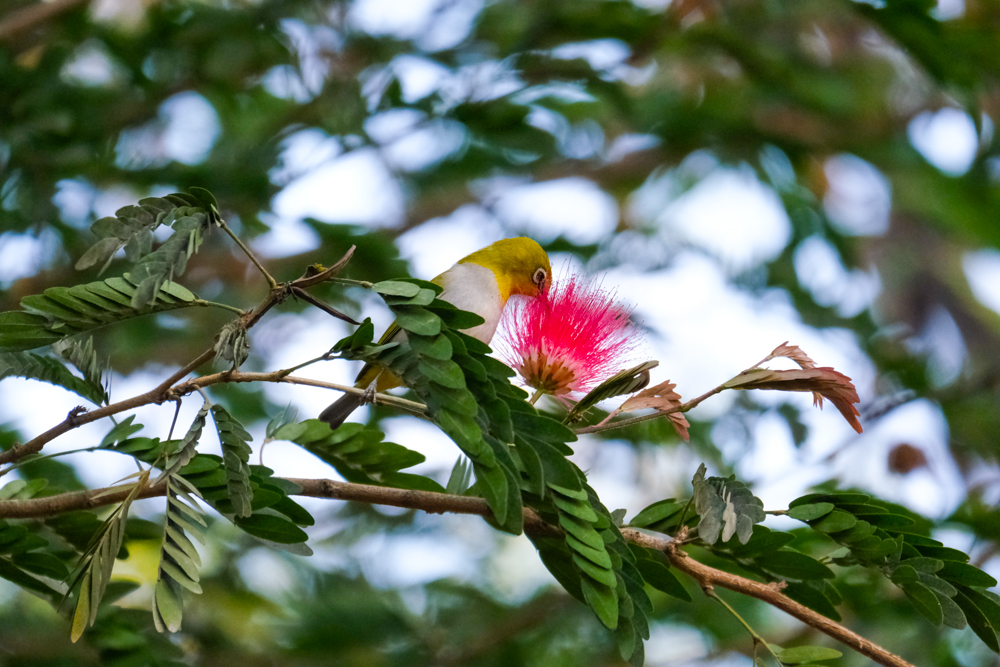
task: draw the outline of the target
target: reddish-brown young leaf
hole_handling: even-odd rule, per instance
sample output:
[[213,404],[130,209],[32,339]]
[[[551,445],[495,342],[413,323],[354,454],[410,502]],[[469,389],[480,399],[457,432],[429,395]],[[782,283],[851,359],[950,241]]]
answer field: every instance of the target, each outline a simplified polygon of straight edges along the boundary
[[829,399],[849,423],[859,434],[863,431],[858,419],[859,413],[854,404],[860,400],[856,390],[850,378],[829,367],[820,367],[797,370],[752,369],[743,373],[726,383],[725,387],[731,389],[754,389],[788,391],[810,391],[819,399],[823,397]]
[[777,357],[784,357],[793,361],[803,369],[809,369],[816,368],[817,364],[800,348],[794,345],[789,345],[787,341],[774,349],[761,363],[768,361]]
[[[652,408],[662,412],[681,406],[681,396],[674,390],[677,385],[667,381],[644,390],[627,399],[615,412],[616,413],[647,408]],[[666,415],[681,438],[685,441],[689,441],[689,435],[688,431],[690,424],[681,412],[673,412]]]

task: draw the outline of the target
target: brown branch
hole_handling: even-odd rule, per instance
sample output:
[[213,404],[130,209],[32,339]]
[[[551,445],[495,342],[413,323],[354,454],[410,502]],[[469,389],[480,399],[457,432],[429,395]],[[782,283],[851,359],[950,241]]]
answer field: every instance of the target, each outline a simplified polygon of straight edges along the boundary
[[[692,577],[707,591],[717,586],[756,598],[785,612],[878,663],[890,667],[913,667],[913,665],[843,626],[787,597],[774,586],[755,581],[702,564],[681,550],[677,542],[667,536],[656,536],[626,527],[621,531],[627,541],[663,552],[669,559],[672,565]],[[492,516],[485,500],[477,497],[459,496],[433,492],[349,483],[326,479],[306,479],[288,478],[301,488],[299,495],[385,505],[434,513],[453,513]],[[81,509],[88,509],[120,502],[128,495],[129,487],[110,492],[106,489],[68,493],[43,498],[15,501],[0,501],[0,518],[28,518],[41,517]],[[537,536],[553,536],[562,534],[560,530],[544,521],[530,509],[523,508],[525,533]],[[148,487],[140,494],[142,498],[163,495],[166,488],[162,485]]]
[[783,611],[878,663],[890,667],[915,667],[910,663],[877,645],[836,622],[804,606],[781,593],[774,584],[765,584],[707,566],[697,561],[681,550],[675,541],[665,536],[654,536],[635,529],[624,528],[621,533],[629,542],[663,552],[670,559],[671,565],[691,576],[706,590],[718,586],[756,598]]

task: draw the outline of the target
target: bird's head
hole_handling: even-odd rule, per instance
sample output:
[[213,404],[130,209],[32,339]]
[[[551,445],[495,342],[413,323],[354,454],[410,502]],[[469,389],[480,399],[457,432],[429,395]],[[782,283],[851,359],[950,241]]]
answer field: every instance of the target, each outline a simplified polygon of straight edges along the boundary
[[462,259],[459,263],[472,263],[491,269],[494,273],[501,291],[501,296],[504,302],[513,294],[536,296],[547,291],[551,283],[551,268],[549,259],[546,253],[536,241],[525,237],[519,237],[498,241]]

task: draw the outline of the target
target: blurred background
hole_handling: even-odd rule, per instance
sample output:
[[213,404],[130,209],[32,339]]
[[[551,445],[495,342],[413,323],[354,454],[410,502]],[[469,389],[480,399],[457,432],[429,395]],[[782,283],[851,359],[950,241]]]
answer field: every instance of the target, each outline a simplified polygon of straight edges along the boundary
[[[503,237],[531,235],[549,250],[556,272],[585,271],[631,306],[645,334],[636,361],[658,359],[652,382],[672,380],[685,400],[700,395],[789,341],[853,379],[861,397],[861,436],[831,408],[816,410],[807,394],[728,392],[692,411],[691,443],[681,443],[665,419],[580,439],[575,457],[608,507],[635,513],[657,499],[687,496],[697,465],[746,481],[771,511],[825,482],[898,502],[936,521],[935,538],[972,555],[973,563],[1000,578],[1000,446],[1000,146],[992,120],[1000,113],[1000,7],[985,0],[834,2],[815,0],[550,0],[156,1],[0,2],[0,311],[48,287],[97,279],[72,265],[94,240],[90,223],[144,197],[200,187],[215,193],[225,218],[282,281],[358,247],[344,277],[375,281],[406,274],[429,279],[464,255]],[[213,523],[202,576],[206,592],[189,600],[183,633],[161,638],[151,629],[148,585],[122,600],[123,608],[74,646],[66,622],[43,603],[0,579],[0,665],[145,664],[172,657],[194,665],[618,665],[612,637],[546,573],[528,540],[498,534],[479,519],[303,499],[318,521],[309,531],[315,556],[304,558],[263,548],[223,520]],[[897,590],[863,572],[839,571],[845,624],[921,665],[1000,665],[971,631],[937,630],[921,619]],[[228,316],[196,309],[132,320],[95,333],[96,348],[112,363],[112,401],[149,390],[207,347]],[[693,586],[690,605],[657,594],[648,665],[751,665],[751,637]],[[322,354],[352,327],[291,300],[254,327],[248,371],[285,369]],[[225,235],[213,234],[179,281],[202,297],[251,309],[267,290],[253,266]],[[23,442],[61,420],[80,399],[37,381],[0,382],[0,444]],[[254,433],[256,459],[267,420],[290,403],[304,420],[316,415],[335,395],[315,388],[240,384],[211,392]],[[445,483],[459,452],[436,427],[382,407],[354,413],[428,460],[413,470]],[[130,458],[90,452],[53,460],[66,485],[104,486],[135,470]],[[731,594],[727,599],[770,640],[824,642],[781,613]],[[335,471],[291,443],[274,442],[259,456],[281,476],[338,478]],[[382,330],[389,311],[364,290],[326,286],[315,295]],[[146,583],[154,579],[158,544],[139,541],[119,571]],[[97,445],[111,425],[97,422],[54,441],[47,453]],[[166,438],[174,408],[166,404],[137,411],[149,437]],[[349,384],[358,366],[326,361],[300,374]],[[133,511],[156,520],[162,503],[143,502]],[[798,524],[771,516],[766,525],[787,530]],[[199,406],[189,400],[178,423],[189,422]],[[866,664],[852,653],[836,664]],[[203,450],[219,451],[207,432]]]

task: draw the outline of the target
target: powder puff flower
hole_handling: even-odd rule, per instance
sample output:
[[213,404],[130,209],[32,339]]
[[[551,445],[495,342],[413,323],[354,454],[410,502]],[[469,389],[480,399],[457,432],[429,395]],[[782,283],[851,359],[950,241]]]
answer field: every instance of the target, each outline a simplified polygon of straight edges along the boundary
[[509,304],[501,324],[501,343],[498,347],[502,359],[519,373],[525,383],[536,391],[536,395],[547,394],[560,396],[574,392],[587,392],[628,365],[630,354],[639,345],[640,335],[630,318],[631,310],[616,302],[613,295],[580,276],[571,276],[565,281],[553,284],[548,292],[538,297]]

